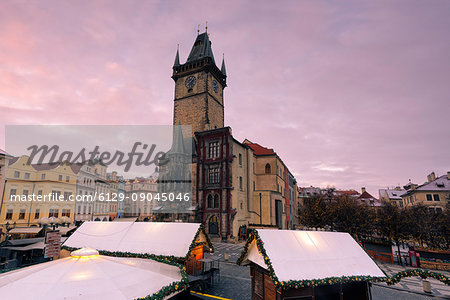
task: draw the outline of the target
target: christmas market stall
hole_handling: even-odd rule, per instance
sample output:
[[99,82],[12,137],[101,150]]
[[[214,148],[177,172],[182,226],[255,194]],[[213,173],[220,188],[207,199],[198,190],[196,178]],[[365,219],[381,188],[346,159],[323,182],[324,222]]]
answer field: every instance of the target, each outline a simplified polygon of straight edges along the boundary
[[199,260],[204,258],[204,252],[213,252],[213,247],[201,224],[191,223],[135,222],[85,222],[67,239],[63,245],[63,249],[71,251],[84,247],[89,247],[98,250],[101,254],[110,256],[150,258],[161,262],[176,263],[185,266],[186,270],[188,274],[193,274],[201,270],[203,264]]
[[382,281],[387,277],[356,241],[347,233],[312,231],[257,229],[251,231],[241,256],[238,260],[239,265],[250,265],[250,272],[252,284],[252,300],[269,299],[274,299],[278,300],[291,299],[371,299],[370,282],[375,281]]
[[138,299],[191,299],[187,290],[187,274],[178,266],[166,264],[149,259],[102,256],[95,249],[83,248],[74,252],[68,257],[0,274],[0,294],[2,299]]

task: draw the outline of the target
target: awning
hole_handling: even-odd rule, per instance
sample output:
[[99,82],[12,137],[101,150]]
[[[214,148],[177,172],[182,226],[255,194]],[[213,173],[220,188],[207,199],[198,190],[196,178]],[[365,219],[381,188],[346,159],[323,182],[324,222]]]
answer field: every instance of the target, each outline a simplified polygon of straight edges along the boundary
[[112,221],[114,222],[135,222],[137,219],[137,217],[133,217],[131,218],[117,218]]
[[76,226],[71,226],[67,227],[58,227],[57,231],[58,230],[60,231],[61,235],[65,235],[66,234],[70,231],[76,229]]
[[160,206],[156,206],[158,207],[154,207],[153,210],[153,211],[157,210],[161,210],[163,208]]
[[26,251],[36,249],[44,249],[45,245],[44,242],[38,242],[33,244],[21,247],[15,247],[11,246],[7,247],[3,247],[2,249],[6,249],[18,251]]
[[197,210],[197,207],[196,206],[192,206],[188,208],[189,211],[193,211]]
[[41,227],[26,227],[22,228],[14,228],[9,231],[9,234],[36,234],[40,232],[43,228]]

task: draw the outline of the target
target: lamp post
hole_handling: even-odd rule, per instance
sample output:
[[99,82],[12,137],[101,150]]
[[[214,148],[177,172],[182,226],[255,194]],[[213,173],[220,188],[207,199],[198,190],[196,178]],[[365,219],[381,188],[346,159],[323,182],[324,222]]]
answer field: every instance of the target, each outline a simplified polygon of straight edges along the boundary
[[262,225],[262,193],[259,193],[260,207],[260,225]]

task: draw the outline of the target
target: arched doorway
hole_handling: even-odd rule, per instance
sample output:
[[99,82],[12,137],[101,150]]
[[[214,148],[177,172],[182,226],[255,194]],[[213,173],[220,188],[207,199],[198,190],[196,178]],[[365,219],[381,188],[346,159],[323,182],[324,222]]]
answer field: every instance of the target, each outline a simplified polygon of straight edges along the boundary
[[214,215],[210,217],[208,224],[208,228],[209,234],[218,234],[219,232],[218,220],[217,216]]

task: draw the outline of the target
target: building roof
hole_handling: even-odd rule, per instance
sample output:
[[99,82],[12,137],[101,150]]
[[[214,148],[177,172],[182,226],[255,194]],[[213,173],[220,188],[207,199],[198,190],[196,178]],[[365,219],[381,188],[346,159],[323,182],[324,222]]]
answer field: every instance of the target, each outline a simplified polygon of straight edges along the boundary
[[[383,272],[356,241],[348,233],[313,231],[259,229],[254,231],[254,239],[249,242],[239,260],[240,264],[254,263],[270,271],[271,267],[279,282],[314,280],[355,276],[386,277]],[[263,256],[264,251],[268,259]]]
[[377,199],[371,195],[371,194],[366,191],[365,191],[357,198],[360,199]]
[[191,62],[193,61],[200,60],[206,57],[210,57],[211,58],[213,63],[215,64],[214,56],[212,51],[211,44],[207,31],[203,33],[198,35],[195,41],[187,60],[187,62]]
[[11,157],[12,157],[12,156],[2,149],[0,147],[0,156]]
[[396,200],[401,200],[401,196],[406,193],[406,190],[390,189],[380,189],[379,192],[381,197],[385,196],[389,199]]
[[5,273],[0,275],[0,293],[3,299],[132,299],[156,296],[161,293],[166,296],[184,288],[183,277],[187,275],[177,266],[173,266],[148,259],[112,257],[97,255],[83,257],[73,256],[39,264]]
[[129,252],[138,254],[142,253],[183,258],[190,252],[190,246],[197,242],[204,242],[209,248],[213,248],[205,232],[201,229],[201,225],[196,223],[130,222],[93,222],[85,222],[65,241],[64,246],[72,248],[77,248],[88,247],[99,250],[106,251],[110,251]]
[[414,189],[408,190],[404,195],[413,193],[417,191],[434,191],[432,192],[439,191],[450,191],[450,180],[448,174],[446,174],[441,176],[430,182],[427,182],[419,186]]
[[357,191],[353,190],[335,190],[334,193],[336,193],[338,195],[355,196],[353,197],[359,196],[359,193]]
[[255,155],[276,155],[276,152],[272,149],[264,147],[256,143],[254,143],[246,139],[247,140],[244,140],[243,144],[245,144],[250,147]]

